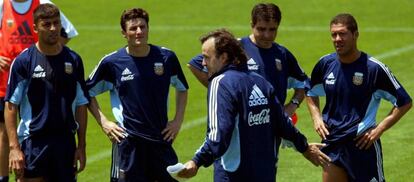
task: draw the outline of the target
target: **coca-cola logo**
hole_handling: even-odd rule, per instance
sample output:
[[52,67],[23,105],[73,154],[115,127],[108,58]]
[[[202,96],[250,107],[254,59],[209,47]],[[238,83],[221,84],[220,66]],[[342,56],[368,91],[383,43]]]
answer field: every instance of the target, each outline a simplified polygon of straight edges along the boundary
[[249,112],[248,117],[248,122],[249,126],[260,125],[269,123],[270,119],[270,109],[263,109],[260,113],[254,114],[253,112]]

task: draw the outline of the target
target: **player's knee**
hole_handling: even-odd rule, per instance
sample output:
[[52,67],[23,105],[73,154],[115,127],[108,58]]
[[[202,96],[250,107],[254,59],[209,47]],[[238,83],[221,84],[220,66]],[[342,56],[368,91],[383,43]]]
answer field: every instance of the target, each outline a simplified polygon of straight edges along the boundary
[[0,133],[1,135],[5,135],[6,134],[6,130],[5,125],[4,123],[0,122]]
[[6,131],[5,124],[5,123],[0,121],[0,131]]
[[336,165],[331,163],[330,165],[326,166],[323,167],[323,181],[326,182],[348,182],[347,175],[346,171],[342,168]]

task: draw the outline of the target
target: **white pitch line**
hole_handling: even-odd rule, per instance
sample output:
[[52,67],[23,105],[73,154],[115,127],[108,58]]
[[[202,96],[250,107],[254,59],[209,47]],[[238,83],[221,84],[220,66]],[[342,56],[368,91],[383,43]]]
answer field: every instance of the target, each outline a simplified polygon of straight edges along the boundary
[[[211,26],[207,25],[197,26],[173,25],[153,25],[150,30],[159,31],[208,31],[219,28],[227,28],[231,30],[250,30],[250,25],[217,25]],[[329,25],[325,26],[282,26],[280,27],[280,31],[306,32],[329,32]],[[368,27],[359,29],[362,32],[391,32],[410,33],[414,33],[414,27]],[[104,25],[77,25],[75,29],[84,30],[89,30],[100,31],[98,30],[106,31],[110,30],[119,31],[122,29],[118,26]]]
[[87,157],[87,165],[89,165],[97,161],[110,156],[111,155],[111,151],[113,150],[105,150],[103,151],[98,153],[91,156],[92,157]]
[[400,55],[401,53],[408,52],[412,50],[414,50],[414,44],[412,44],[396,49],[380,54],[374,57],[380,60],[382,59],[386,59],[392,57]]
[[[93,155],[92,156],[87,158],[87,165],[89,165],[95,162],[105,158],[109,158],[111,154],[112,150],[113,149],[108,149]],[[191,121],[184,124],[181,129],[180,132],[193,128],[200,125],[204,123],[206,123],[206,117],[202,117]]]

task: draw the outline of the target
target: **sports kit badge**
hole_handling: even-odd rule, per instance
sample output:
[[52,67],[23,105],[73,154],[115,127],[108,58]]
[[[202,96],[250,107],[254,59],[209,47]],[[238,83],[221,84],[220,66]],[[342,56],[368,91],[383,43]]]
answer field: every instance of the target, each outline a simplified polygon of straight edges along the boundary
[[155,74],[160,76],[164,74],[164,68],[163,63],[161,63],[157,62],[159,63],[154,63],[154,72]]
[[357,72],[355,72],[352,80],[354,85],[357,85],[358,86],[362,84],[363,82],[363,73]]

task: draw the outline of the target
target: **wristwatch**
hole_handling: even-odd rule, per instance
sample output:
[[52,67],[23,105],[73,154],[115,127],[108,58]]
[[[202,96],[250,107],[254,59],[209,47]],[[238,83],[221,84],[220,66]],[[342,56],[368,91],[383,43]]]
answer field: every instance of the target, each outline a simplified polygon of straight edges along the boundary
[[300,105],[300,104],[299,100],[295,98],[293,98],[292,100],[291,98],[291,103],[297,106],[298,109]]

